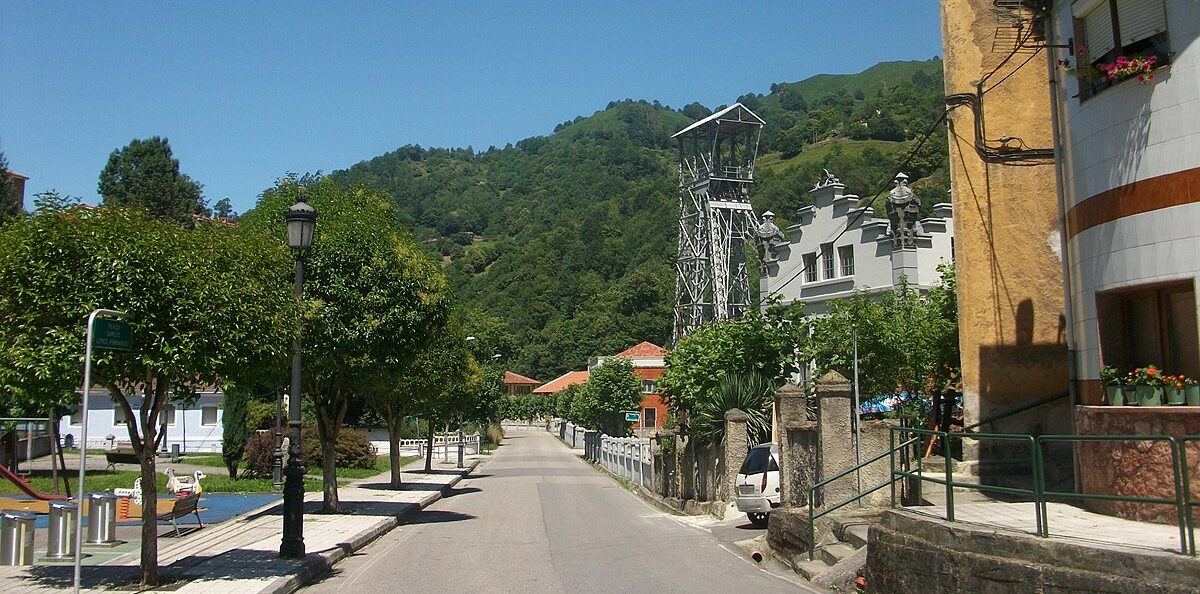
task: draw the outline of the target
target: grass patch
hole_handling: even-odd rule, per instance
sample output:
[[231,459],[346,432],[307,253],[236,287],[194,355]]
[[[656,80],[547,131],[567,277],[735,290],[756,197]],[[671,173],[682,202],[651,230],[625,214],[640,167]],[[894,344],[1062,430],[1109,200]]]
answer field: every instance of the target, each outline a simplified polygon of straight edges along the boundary
[[[244,478],[234,481],[224,474],[209,474],[201,483],[205,492],[210,493],[267,493],[273,491],[273,483],[271,478]],[[140,477],[140,473],[131,471],[116,472],[102,471],[88,471],[85,486],[88,492],[101,491],[109,491],[119,488],[132,488],[135,481]],[[33,476],[28,481],[35,490],[48,493],[54,491],[54,485],[50,476]],[[4,481],[0,483],[0,495],[24,494],[12,482]],[[309,491],[321,490],[323,483],[319,478],[306,477],[305,488]],[[159,493],[165,493],[166,476],[160,472],[157,476]],[[69,477],[72,489],[77,489],[76,475],[72,473]],[[59,484],[61,489],[61,478]]]
[[221,468],[225,468],[224,458],[219,454],[199,454],[195,455],[183,455],[179,463],[201,466],[207,466]]
[[758,159],[756,167],[777,172],[781,172],[791,167],[809,163],[822,163],[835,146],[840,146],[846,156],[855,158],[860,157],[865,148],[872,147],[887,155],[893,155],[903,150],[905,146],[903,142],[872,139],[863,140],[841,139],[830,139],[806,146],[802,152],[790,158],[784,159],[780,153],[768,153]]
[[[386,455],[378,455],[372,468],[365,469],[351,468],[336,468],[336,474],[339,479],[359,479],[372,477],[390,471],[390,458]],[[420,459],[420,456],[401,456],[400,461],[401,467],[413,461]],[[322,468],[318,465],[310,468],[310,476],[314,474],[320,477]]]

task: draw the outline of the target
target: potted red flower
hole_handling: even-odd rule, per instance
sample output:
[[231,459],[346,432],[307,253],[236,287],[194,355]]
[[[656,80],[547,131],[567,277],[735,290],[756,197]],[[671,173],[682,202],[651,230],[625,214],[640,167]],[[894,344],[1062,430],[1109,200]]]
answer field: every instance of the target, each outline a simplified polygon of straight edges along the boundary
[[1163,392],[1163,373],[1153,365],[1134,369],[1127,377],[1127,383],[1134,386],[1138,406],[1158,406],[1162,404]]

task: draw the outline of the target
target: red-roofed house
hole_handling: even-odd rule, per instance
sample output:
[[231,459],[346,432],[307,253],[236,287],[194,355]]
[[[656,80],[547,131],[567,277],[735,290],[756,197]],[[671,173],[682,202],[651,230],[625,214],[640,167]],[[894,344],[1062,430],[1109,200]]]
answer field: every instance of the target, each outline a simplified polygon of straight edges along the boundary
[[[665,369],[665,349],[655,344],[644,341],[614,356],[630,360],[634,374],[641,382],[644,396],[641,405],[641,422],[634,425],[635,429],[661,428],[668,414],[668,409],[662,398],[663,392],[657,385]],[[589,370],[603,364],[607,357],[595,357],[589,363]]]
[[503,382],[507,395],[526,395],[532,392],[534,387],[538,386],[542,382],[510,371],[504,371]]
[[532,394],[552,394],[563,390],[572,385],[587,383],[586,382],[589,376],[589,372],[585,370],[583,371],[570,371],[547,383],[533,390]]

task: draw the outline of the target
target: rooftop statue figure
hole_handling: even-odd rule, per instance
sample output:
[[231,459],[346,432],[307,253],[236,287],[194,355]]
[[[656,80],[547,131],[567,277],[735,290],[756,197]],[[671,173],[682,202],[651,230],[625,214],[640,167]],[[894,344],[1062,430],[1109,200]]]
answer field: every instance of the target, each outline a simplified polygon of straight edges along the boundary
[[890,224],[892,242],[894,248],[902,248],[915,247],[916,229],[916,224],[919,214],[919,201],[913,192],[907,185],[908,176],[903,173],[898,173],[895,179],[896,186],[889,193],[886,203],[886,209]]
[[760,247],[760,252],[764,257],[764,261],[777,259],[777,248],[787,242],[786,236],[780,228],[774,223],[775,215],[772,211],[767,211],[763,213],[763,221],[754,231]]

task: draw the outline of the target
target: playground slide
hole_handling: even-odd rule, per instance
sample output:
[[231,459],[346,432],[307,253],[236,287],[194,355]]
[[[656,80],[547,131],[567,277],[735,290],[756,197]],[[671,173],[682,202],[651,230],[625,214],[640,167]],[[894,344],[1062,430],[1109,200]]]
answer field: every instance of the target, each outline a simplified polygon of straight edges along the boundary
[[62,495],[42,493],[34,490],[22,479],[18,476],[10,471],[6,466],[0,464],[0,476],[15,484],[21,490],[34,499],[45,501],[58,500],[64,500],[68,498]]

